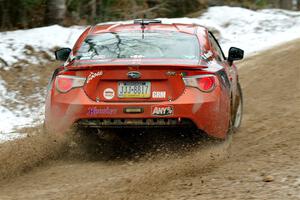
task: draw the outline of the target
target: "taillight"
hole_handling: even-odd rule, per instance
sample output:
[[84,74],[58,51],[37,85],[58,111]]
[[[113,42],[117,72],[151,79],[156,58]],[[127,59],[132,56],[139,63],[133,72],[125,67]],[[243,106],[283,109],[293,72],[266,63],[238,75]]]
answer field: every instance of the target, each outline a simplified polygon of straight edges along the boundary
[[216,77],[213,75],[200,75],[196,76],[184,77],[183,80],[186,86],[198,88],[200,90],[204,92],[208,92],[212,91],[215,87],[216,81]]
[[210,91],[212,88],[213,90],[213,88],[215,84],[215,78],[211,76],[209,77],[205,77],[198,79],[199,87],[201,90],[206,91]]
[[60,75],[56,77],[56,89],[60,92],[65,93],[69,91],[74,88],[82,87],[85,84],[86,78],[79,77],[75,76],[64,75]]

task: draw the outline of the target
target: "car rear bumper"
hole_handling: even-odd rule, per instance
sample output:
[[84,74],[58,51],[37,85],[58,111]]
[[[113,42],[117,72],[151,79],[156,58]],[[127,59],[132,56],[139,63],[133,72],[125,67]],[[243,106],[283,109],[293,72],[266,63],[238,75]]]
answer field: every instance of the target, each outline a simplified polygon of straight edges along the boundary
[[[213,92],[207,93],[202,92],[195,88],[186,88],[184,92],[180,97],[173,101],[153,102],[96,102],[89,99],[81,88],[74,89],[65,94],[59,93],[55,91],[48,97],[46,105],[46,126],[48,130],[58,132],[64,132],[74,125],[82,127],[100,128],[133,127],[170,127],[179,126],[184,127],[193,126],[201,130],[214,137],[221,138],[225,138],[228,129],[229,115],[229,99],[227,94],[218,86]],[[158,115],[153,112],[155,108],[165,108],[166,106],[172,109],[172,113],[162,113],[162,115]],[[125,113],[125,108],[139,108],[143,111],[139,113]]]
[[172,118],[155,118],[141,119],[127,118],[117,119],[111,118],[113,119],[82,119],[78,120],[75,124],[78,128],[98,128],[107,129],[114,128],[112,129],[129,128],[179,128],[177,127],[184,128],[194,128],[196,127],[194,123],[190,120],[188,119],[184,119],[178,118],[180,119]]

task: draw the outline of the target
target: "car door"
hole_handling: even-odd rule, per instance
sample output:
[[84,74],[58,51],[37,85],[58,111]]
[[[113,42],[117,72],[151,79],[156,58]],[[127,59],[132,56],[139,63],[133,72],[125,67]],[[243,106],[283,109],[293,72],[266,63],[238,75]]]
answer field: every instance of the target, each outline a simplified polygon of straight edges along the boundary
[[228,79],[230,82],[230,87],[232,95],[235,96],[236,87],[237,81],[237,75],[236,66],[234,65],[229,65],[228,61],[227,61],[222,49],[217,40],[211,32],[209,32],[209,38],[214,56],[216,61],[219,65],[223,66],[225,70],[228,77]]

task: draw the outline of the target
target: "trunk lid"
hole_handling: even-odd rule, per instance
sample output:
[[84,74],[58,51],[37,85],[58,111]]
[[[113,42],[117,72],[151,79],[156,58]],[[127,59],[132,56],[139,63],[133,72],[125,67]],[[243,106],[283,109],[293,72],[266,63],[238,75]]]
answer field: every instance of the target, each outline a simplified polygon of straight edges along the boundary
[[[185,87],[183,82],[179,71],[174,70],[170,71],[163,69],[140,69],[136,70],[120,69],[99,69],[90,71],[86,74],[87,80],[84,89],[85,93],[94,101],[119,101],[160,101],[173,100],[179,97],[183,91]],[[130,74],[136,74],[140,76],[139,78],[131,78]]]
[[205,66],[195,65],[195,63],[189,63],[187,66],[180,63],[171,65],[162,63],[157,64],[131,65],[123,65],[114,63],[98,64],[91,64],[84,63],[84,65],[74,65],[67,68],[70,70],[77,70],[76,75],[87,77],[87,81],[83,88],[88,97],[94,101],[99,102],[146,102],[171,101],[175,100],[184,92],[185,86],[182,77],[182,72],[188,70],[198,70],[207,67]]

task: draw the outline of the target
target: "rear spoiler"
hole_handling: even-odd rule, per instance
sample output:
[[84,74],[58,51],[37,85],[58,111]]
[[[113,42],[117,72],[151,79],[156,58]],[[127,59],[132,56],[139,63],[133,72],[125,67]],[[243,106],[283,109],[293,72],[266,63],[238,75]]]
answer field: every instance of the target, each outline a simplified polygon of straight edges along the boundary
[[183,69],[194,70],[204,69],[208,68],[208,66],[206,62],[197,63],[189,61],[190,62],[184,61],[171,61],[167,63],[155,62],[155,61],[150,63],[150,62],[144,63],[132,61],[114,61],[110,62],[104,61],[106,62],[100,61],[90,61],[86,60],[86,61],[74,61],[65,66],[66,69],[71,70],[91,69],[104,68],[113,68],[118,69],[132,67],[137,67],[145,69],[146,68],[164,67],[164,66],[168,67],[172,67],[174,69]]

